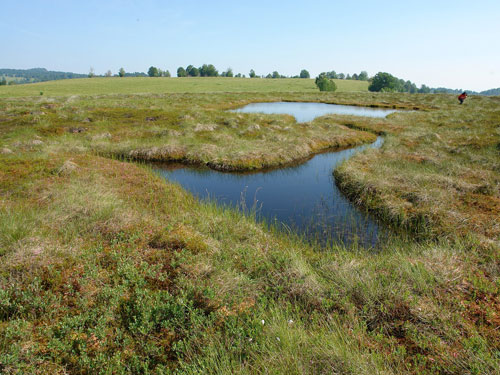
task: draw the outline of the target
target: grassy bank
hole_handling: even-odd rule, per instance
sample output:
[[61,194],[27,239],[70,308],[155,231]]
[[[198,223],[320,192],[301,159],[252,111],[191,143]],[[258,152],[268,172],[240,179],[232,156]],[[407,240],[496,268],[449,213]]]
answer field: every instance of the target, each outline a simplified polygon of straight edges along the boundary
[[[41,92],[46,96],[96,95],[111,94],[132,94],[143,93],[148,94],[181,93],[187,92],[194,93],[219,92],[316,92],[317,88],[314,83],[314,79],[265,79],[200,77],[180,78],[129,77],[125,78],[111,77],[113,78],[97,78],[62,80],[12,86],[6,86],[0,87],[0,97],[39,96]],[[342,80],[335,80],[339,92],[367,91],[368,82],[364,81]]]
[[[5,373],[125,373],[356,374],[483,374],[500,372],[499,298],[498,209],[498,98],[472,98],[459,108],[452,96],[351,93],[285,93],[221,94],[127,95],[45,98],[9,98],[0,100],[0,194],[0,370]],[[280,164],[335,144],[371,141],[375,133],[385,133],[386,141],[380,150],[370,150],[348,161],[336,172],[344,190],[358,203],[419,234],[419,243],[395,240],[375,254],[358,249],[316,249],[286,234],[270,232],[238,212],[198,202],[177,185],[167,183],[141,165],[113,160],[113,156],[142,156],[164,147],[169,158],[182,149],[181,160],[231,168],[259,168],[270,163]],[[421,109],[393,114],[385,119],[364,119],[347,116],[327,116],[305,125],[296,124],[291,117],[227,113],[226,109],[259,101],[297,100]]]
[[336,171],[337,180],[344,192],[364,206],[375,211],[378,215],[425,236],[466,237],[472,235],[484,246],[500,246],[500,171],[499,167],[500,123],[499,98],[483,99],[476,96],[464,106],[458,106],[451,100],[446,102],[447,97],[442,97],[443,101],[436,103],[436,108],[430,111],[414,113],[410,116],[392,116],[388,127],[373,121],[354,120],[350,127],[387,133],[384,148],[355,157]]

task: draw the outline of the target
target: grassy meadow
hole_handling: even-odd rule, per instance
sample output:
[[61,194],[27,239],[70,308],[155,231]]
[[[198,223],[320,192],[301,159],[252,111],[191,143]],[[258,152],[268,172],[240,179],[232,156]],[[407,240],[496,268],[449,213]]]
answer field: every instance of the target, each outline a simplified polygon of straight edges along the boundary
[[[71,80],[0,88],[0,374],[500,374],[500,150],[500,97],[469,97],[462,106],[450,95],[373,93],[346,88],[332,94],[315,91],[313,80],[116,78]],[[384,146],[355,155],[334,172],[340,187],[353,202],[409,234],[410,239],[396,237],[376,253],[359,248],[317,248],[294,235],[267,229],[248,215],[207,202],[201,203],[183,189],[154,175],[147,161],[179,161],[186,164],[203,164],[219,170],[251,170],[287,164],[326,149],[372,142],[378,133],[385,136]],[[397,108],[402,110],[382,119],[330,115],[299,125],[291,116],[233,113],[226,110],[259,101],[306,101]]]
[[[131,77],[112,77],[108,78],[98,77],[94,78],[72,79],[35,83],[35,84],[0,87],[0,97],[38,96],[41,92],[47,96],[96,95],[119,94],[136,94],[140,93],[149,94],[178,93],[235,92],[317,92],[314,79],[266,79],[232,78],[226,77],[222,78],[204,77],[171,78]],[[367,91],[368,81],[342,80],[335,80],[339,92]]]

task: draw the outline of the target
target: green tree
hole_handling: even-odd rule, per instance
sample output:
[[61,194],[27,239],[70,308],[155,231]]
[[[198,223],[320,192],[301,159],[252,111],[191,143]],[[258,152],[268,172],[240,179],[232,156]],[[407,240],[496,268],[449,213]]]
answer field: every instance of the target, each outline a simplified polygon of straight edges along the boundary
[[8,85],[7,84],[7,82],[5,77],[4,76],[0,82],[0,86]]
[[409,81],[404,82],[403,86],[403,90],[401,91],[412,93],[417,93],[418,91],[417,87],[415,84],[408,80]]
[[151,66],[148,70],[148,76],[151,77],[157,77],[159,76],[159,72],[157,67]]
[[281,75],[276,71],[275,70],[272,74],[272,78],[277,79],[277,78],[281,78]]
[[345,75],[344,73],[341,73],[337,74],[337,79],[345,79]]
[[256,76],[256,74],[254,70],[252,69],[251,68],[249,75],[250,78],[255,78]]
[[190,77],[196,77],[200,76],[200,72],[198,68],[197,68],[192,65],[188,65],[186,68],[186,75]]
[[332,92],[336,91],[337,87],[334,81],[328,78],[326,74],[327,73],[322,73],[315,79],[315,83],[317,87],[318,87],[320,91],[328,91]]
[[326,74],[327,78],[334,79],[338,79],[338,77],[337,73],[333,70],[331,72],[325,73],[323,74]]
[[358,76],[358,80],[365,81],[369,80],[368,79],[368,73],[366,71],[362,71]]
[[93,78],[95,75],[94,69],[95,68],[91,67],[90,68],[88,75],[89,78]]
[[210,64],[203,64],[203,65],[199,70],[201,76],[204,77],[217,77],[219,74],[217,70],[214,65]]
[[170,74],[169,70],[165,70],[167,71],[164,71],[164,76],[167,77],[171,77],[171,72]]
[[423,84],[422,84],[420,89],[418,89],[418,93],[430,93],[431,91],[431,89],[427,86]]
[[228,68],[226,72],[225,71],[225,76],[228,77],[233,77],[234,75],[234,74],[231,68]]
[[308,71],[304,69],[302,70],[301,70],[300,74],[300,78],[308,78],[306,79],[310,78],[310,75]]
[[200,76],[204,77],[207,76],[207,72],[208,66],[207,64],[204,64],[199,68]]
[[179,67],[177,70],[177,77],[185,77],[187,76],[186,71],[183,67]]
[[367,89],[372,92],[389,91],[399,91],[400,87],[400,83],[398,79],[390,74],[385,72],[378,72],[373,78],[371,83]]
[[118,73],[119,77],[124,77],[125,75],[125,71],[123,67],[121,68],[120,69]]

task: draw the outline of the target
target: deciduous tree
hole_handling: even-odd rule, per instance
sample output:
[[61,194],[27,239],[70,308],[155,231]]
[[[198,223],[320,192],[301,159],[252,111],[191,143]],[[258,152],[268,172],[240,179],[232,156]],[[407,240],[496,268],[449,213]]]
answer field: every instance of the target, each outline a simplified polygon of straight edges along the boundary
[[200,70],[192,65],[188,65],[186,68],[186,75],[190,77],[196,77],[200,76]]
[[157,77],[159,76],[159,72],[157,67],[151,66],[148,70],[148,76],[151,77]]
[[199,70],[201,76],[204,77],[217,77],[219,74],[217,70],[214,65],[210,64],[203,64],[203,65]]
[[385,72],[378,72],[373,78],[371,83],[368,88],[368,90],[373,92],[386,91],[399,91],[400,84],[398,79],[390,74]]
[[368,80],[368,73],[366,71],[362,71],[358,76],[358,80],[364,81]]
[[186,71],[183,67],[179,67],[177,70],[177,77],[186,77]]

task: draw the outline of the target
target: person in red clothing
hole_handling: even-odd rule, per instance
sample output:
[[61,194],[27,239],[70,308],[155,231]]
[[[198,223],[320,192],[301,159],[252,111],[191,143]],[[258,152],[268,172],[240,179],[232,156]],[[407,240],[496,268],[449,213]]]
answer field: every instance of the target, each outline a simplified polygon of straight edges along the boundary
[[461,105],[462,104],[463,104],[464,101],[467,97],[468,96],[466,92],[464,91],[460,96],[459,94],[458,99]]

